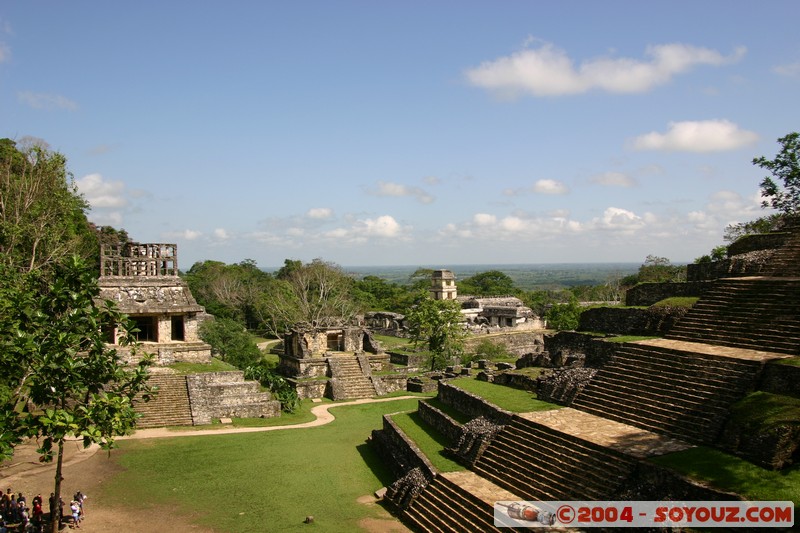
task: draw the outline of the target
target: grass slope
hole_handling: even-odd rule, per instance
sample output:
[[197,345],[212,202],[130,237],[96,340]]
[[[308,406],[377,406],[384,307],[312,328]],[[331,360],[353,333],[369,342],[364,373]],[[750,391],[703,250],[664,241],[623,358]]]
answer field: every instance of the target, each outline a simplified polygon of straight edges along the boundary
[[[392,481],[390,472],[381,464],[372,447],[364,441],[371,431],[382,426],[382,414],[416,409],[417,399],[333,408],[337,420],[324,426],[299,430],[280,430],[256,433],[121,442],[116,460],[127,470],[106,484],[107,497],[117,504],[135,506],[145,513],[147,504],[169,504],[187,513],[202,513],[201,524],[226,532],[303,531],[348,532],[357,531],[360,518],[380,516],[383,512],[379,507],[357,503],[357,498],[369,494]],[[301,523],[306,515],[315,516],[315,523],[310,525]]]
[[416,411],[410,413],[399,413],[392,416],[393,420],[402,430],[419,448],[435,467],[442,472],[462,471],[466,469],[443,453],[445,448],[451,445],[444,436],[422,419]]
[[671,468],[690,477],[707,483],[717,488],[738,493],[753,501],[792,501],[797,505],[800,501],[800,465],[780,471],[767,470],[732,455],[727,454],[715,449],[704,447],[698,447],[684,451],[673,453],[650,459],[654,463]]
[[474,394],[503,409],[513,412],[530,412],[560,408],[561,406],[535,399],[535,395],[530,392],[502,385],[499,385],[470,378],[457,378],[450,381],[451,384],[461,389]]

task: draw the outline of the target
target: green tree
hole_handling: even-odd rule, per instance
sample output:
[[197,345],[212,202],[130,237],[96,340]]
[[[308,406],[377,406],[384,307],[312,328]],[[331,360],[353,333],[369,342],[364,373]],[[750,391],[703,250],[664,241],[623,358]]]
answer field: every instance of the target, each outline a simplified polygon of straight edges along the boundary
[[574,330],[578,327],[581,309],[576,298],[572,297],[567,303],[556,304],[549,308],[545,315],[548,328],[563,331],[570,331]]
[[388,311],[402,313],[413,303],[413,293],[405,287],[395,283],[390,283],[383,279],[376,276],[369,275],[360,280],[356,280],[354,286],[354,295],[364,308],[374,311]]
[[[354,279],[343,271],[338,265],[315,258],[311,263],[306,263],[299,267],[293,265],[284,279],[278,279],[276,283],[272,284],[268,293],[264,295],[261,308],[263,315],[264,323],[272,327],[277,327],[302,322],[314,326],[338,326],[351,322],[362,309],[353,296]],[[284,331],[274,331],[277,336]]]
[[459,293],[477,296],[493,296],[516,295],[519,291],[514,285],[513,280],[506,274],[497,270],[491,270],[474,275],[459,282]]
[[232,319],[226,318],[219,318],[206,321],[200,326],[199,333],[202,340],[211,346],[213,354],[219,356],[224,361],[242,370],[262,360],[262,355],[253,338],[242,324]]
[[451,361],[460,360],[464,351],[464,341],[466,333],[463,325],[464,321],[459,302],[452,300],[434,300],[423,293],[418,298],[416,304],[409,311],[406,317],[411,339],[415,346],[425,343],[430,353],[430,367],[432,371],[443,368]]
[[218,317],[235,319],[245,324],[249,329],[256,330],[266,329],[263,324],[263,313],[261,307],[263,303],[263,295],[268,292],[274,279],[270,274],[261,270],[254,260],[245,260],[237,264],[228,265],[218,261],[207,261],[195,263],[186,274],[185,278],[193,294],[200,304],[206,307],[208,312]]
[[786,215],[795,215],[800,214],[800,133],[792,132],[778,139],[781,149],[774,159],[768,160],[763,156],[753,159],[752,163],[757,166],[769,171],[771,175],[764,177],[761,183],[762,207],[771,207]]
[[[134,409],[134,398],[140,394],[148,395],[147,370],[151,358],[146,355],[136,367],[126,366],[116,352],[106,344],[107,332],[117,328],[120,333],[118,342],[135,350],[135,341],[130,332],[133,325],[111,303],[95,301],[99,292],[94,274],[80,258],[73,257],[61,265],[53,265],[53,271],[47,277],[39,270],[21,272],[13,266],[0,265],[0,335],[3,395],[0,413],[0,454],[11,455],[14,446],[24,437],[37,439],[42,462],[56,460],[54,494],[60,497],[64,443],[71,436],[82,438],[84,447],[96,443],[107,449],[113,447],[115,437],[127,433],[134,428],[137,415]],[[57,531],[57,520],[52,531]]]
[[673,265],[668,258],[651,255],[648,255],[643,264],[639,269],[637,281],[640,283],[654,282],[658,283],[663,282],[678,282],[686,280],[686,266]]
[[408,283],[409,290],[414,294],[418,293],[420,291],[428,291],[431,286],[431,280],[434,270],[430,268],[419,267],[409,276]]
[[747,222],[730,224],[724,229],[723,240],[731,243],[747,235],[769,233],[774,231],[778,231],[782,228],[786,218],[781,214],[772,214]]
[[0,262],[28,271],[48,268],[76,254],[86,259],[97,257],[97,237],[91,229],[85,214],[88,205],[78,192],[66,167],[66,159],[62,154],[50,151],[39,142],[18,148],[17,143],[9,139],[0,139]]

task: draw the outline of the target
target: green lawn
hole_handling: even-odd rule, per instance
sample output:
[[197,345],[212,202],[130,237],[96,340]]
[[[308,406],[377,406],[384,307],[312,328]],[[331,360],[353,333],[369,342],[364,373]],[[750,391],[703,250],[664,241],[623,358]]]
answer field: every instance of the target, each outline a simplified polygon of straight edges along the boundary
[[699,447],[650,459],[654,463],[671,468],[690,477],[702,481],[720,489],[732,491],[742,495],[753,501],[793,501],[796,505],[800,504],[800,464],[781,471],[767,470],[736,457],[711,448]]
[[[350,532],[359,530],[358,521],[364,517],[379,516],[382,509],[355,501],[394,480],[366,440],[372,430],[381,427],[383,414],[416,409],[417,399],[388,402],[332,408],[337,420],[325,426],[296,430],[279,430],[260,433],[121,441],[119,451],[111,456],[126,470],[103,484],[104,495],[111,503],[135,507],[147,516],[147,506],[153,504],[174,506],[178,512],[205,512],[200,524],[226,532],[301,531]],[[301,523],[307,514],[316,517],[313,526]]]
[[444,448],[451,445],[444,436],[423,420],[416,411],[408,413],[399,413],[392,416],[393,420],[416,445],[437,469],[442,472],[464,471],[465,468],[444,454]]
[[534,393],[510,387],[482,381],[470,378],[457,378],[449,381],[453,385],[461,389],[476,395],[503,409],[513,412],[528,412],[560,408],[561,406],[536,399]]

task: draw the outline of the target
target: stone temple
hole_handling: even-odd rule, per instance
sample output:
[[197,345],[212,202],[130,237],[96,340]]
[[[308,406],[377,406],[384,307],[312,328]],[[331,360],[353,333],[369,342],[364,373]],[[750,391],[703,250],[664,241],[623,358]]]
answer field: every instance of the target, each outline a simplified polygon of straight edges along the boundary
[[127,364],[136,364],[145,352],[154,356],[149,383],[159,391],[153,401],[137,404],[137,410],[143,417],[136,423],[139,428],[179,425],[207,424],[216,419],[232,417],[274,417],[280,415],[280,402],[273,400],[269,392],[261,392],[258,382],[244,380],[243,371],[205,372],[180,375],[167,366],[175,363],[212,363],[211,346],[200,339],[198,335],[201,318],[212,319],[193,297],[187,283],[178,276],[177,244],[126,243],[117,245],[103,245],[101,249],[101,269],[99,281],[100,299],[113,301],[136,324],[139,347],[136,353],[118,343],[118,331],[107,331],[109,343]]

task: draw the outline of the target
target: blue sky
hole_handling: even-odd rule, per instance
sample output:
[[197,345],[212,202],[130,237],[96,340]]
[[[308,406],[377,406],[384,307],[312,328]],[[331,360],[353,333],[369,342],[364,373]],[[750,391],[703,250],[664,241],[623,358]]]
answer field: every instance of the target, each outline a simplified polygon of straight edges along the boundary
[[124,228],[139,242],[177,242],[182,269],[207,258],[232,263],[254,258],[263,267],[281,265],[286,257],[307,261],[318,257],[344,265],[428,265],[572,262],[642,262],[648,253],[688,262],[721,243],[724,226],[762,216],[758,184],[765,173],[750,163],[754,156],[777,154],[777,138],[800,128],[800,33],[796,32],[800,3],[793,1],[745,2],[522,1],[156,2],[13,2],[0,4],[0,137],[42,139],[66,156],[77,184],[92,206],[91,220]]

